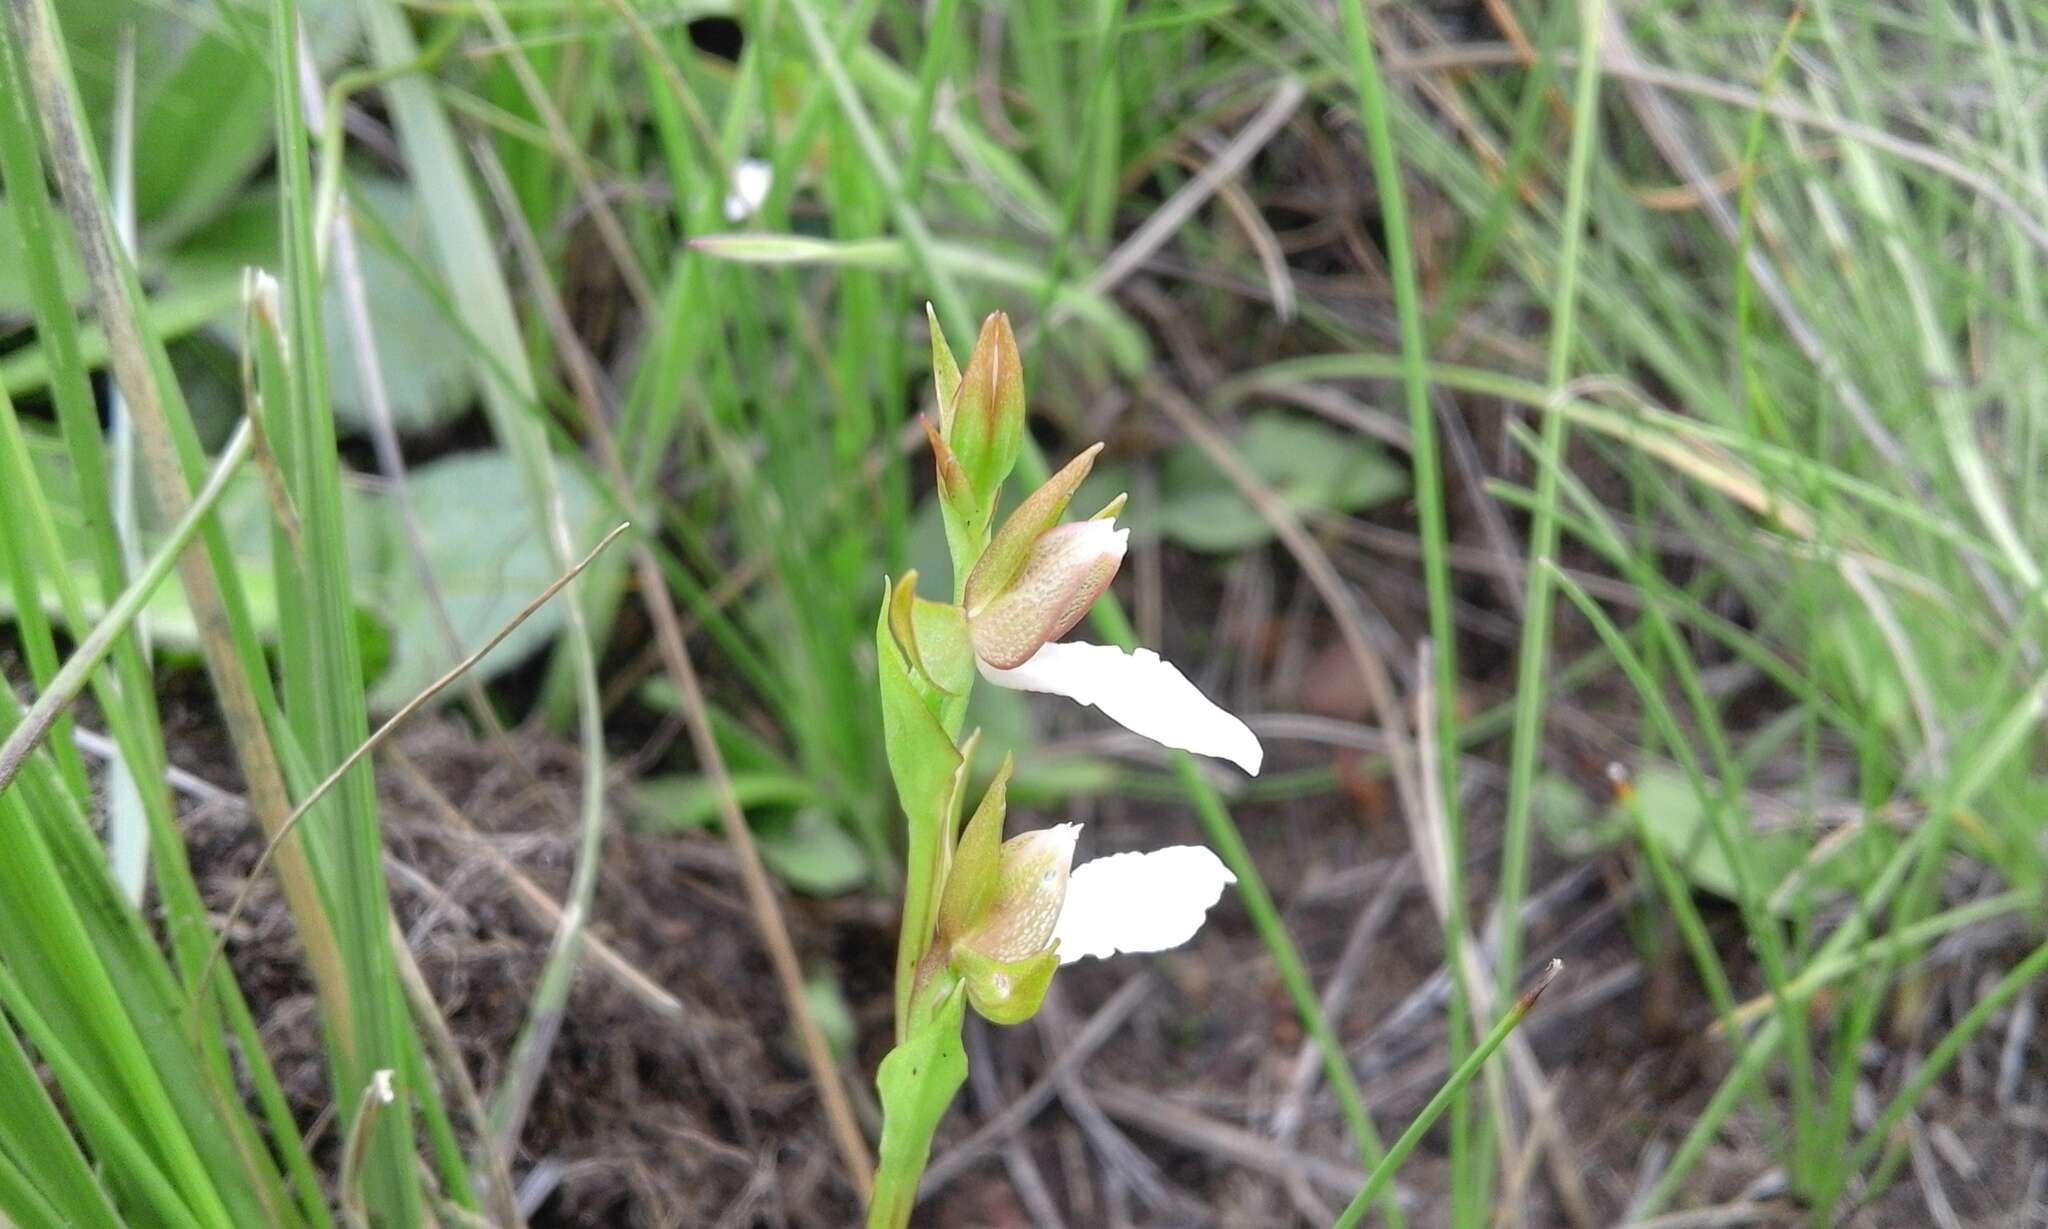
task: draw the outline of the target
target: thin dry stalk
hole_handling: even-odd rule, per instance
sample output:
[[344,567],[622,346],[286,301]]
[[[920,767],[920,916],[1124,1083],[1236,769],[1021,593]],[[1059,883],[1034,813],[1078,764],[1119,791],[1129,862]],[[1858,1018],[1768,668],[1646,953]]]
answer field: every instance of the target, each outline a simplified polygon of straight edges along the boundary
[[487,1114],[444,1013],[427,983],[394,917],[390,922],[390,940],[402,988],[427,1045],[428,1053],[445,1078],[482,1152],[487,1204],[492,1224],[501,1229],[525,1229],[505,1154],[496,1145]]
[[[1113,288],[1161,248],[1195,211],[1241,170],[1276,135],[1305,97],[1305,88],[1296,78],[1284,77],[1267,103],[1196,177],[1169,198],[1109,255],[1086,284],[1089,294],[1102,294]],[[1065,315],[1056,308],[1047,323],[1056,325]]]
[[1210,458],[1272,529],[1325,602],[1358,669],[1386,741],[1388,758],[1401,804],[1407,813],[1420,814],[1423,804],[1409,727],[1383,660],[1372,647],[1354,597],[1321,547],[1309,536],[1294,513],[1248,469],[1183,393],[1155,375],[1144,385],[1144,393]]
[[[1506,1038],[1507,1061],[1531,1116],[1530,1154],[1543,1148],[1553,1187],[1569,1218],[1580,1229],[1589,1229],[1596,1223],[1582,1176],[1585,1170],[1555,1109],[1555,1091],[1542,1071],[1525,1036],[1516,1031]],[[1428,808],[1418,820],[1428,831],[1417,833],[1417,847],[1432,850],[1422,861],[1429,896],[1441,923],[1449,918],[1448,824],[1437,786],[1443,777],[1436,769],[1435,710],[1439,700],[1430,681],[1435,677],[1427,659],[1433,648],[1426,640],[1420,647],[1417,677],[1423,680],[1418,695],[1418,751]],[[1467,933],[1460,944],[1466,992],[1479,1019],[1493,1016],[1495,986],[1479,959],[1480,945]],[[1496,1068],[1487,1068],[1487,1086],[1500,1122],[1503,1160],[1515,1151]],[[1513,1224],[1526,1205],[1518,1193],[1528,1166],[1519,1164],[1510,1167],[1508,1187],[1501,1202],[1503,1215]],[[1555,974],[1556,960],[1542,982],[1524,995],[1533,999]]]

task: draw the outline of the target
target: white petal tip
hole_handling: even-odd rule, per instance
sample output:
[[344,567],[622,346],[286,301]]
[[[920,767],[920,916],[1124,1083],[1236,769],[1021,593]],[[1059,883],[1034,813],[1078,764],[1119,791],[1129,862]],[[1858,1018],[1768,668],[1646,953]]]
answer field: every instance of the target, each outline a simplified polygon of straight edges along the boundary
[[996,685],[1014,689],[1062,695],[1082,704],[1094,706],[1126,728],[1163,745],[1229,761],[1256,777],[1263,764],[1263,747],[1247,725],[1205,697],[1177,668],[1145,648],[1128,654],[1115,647],[1072,641],[1047,644],[1020,666],[1006,671],[982,665],[981,673]]
[[1158,952],[1181,946],[1194,936],[1225,888],[1237,880],[1212,851],[1202,846],[1175,846],[1148,852],[1117,854],[1076,866],[1069,879],[1067,895],[1054,934],[1063,966],[1089,956],[1104,958],[1120,953]]

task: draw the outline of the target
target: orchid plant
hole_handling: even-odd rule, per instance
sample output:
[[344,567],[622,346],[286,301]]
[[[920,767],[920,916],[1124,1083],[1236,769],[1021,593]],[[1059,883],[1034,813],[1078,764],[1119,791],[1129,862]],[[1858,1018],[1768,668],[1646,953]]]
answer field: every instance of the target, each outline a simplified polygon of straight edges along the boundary
[[934,1132],[967,1073],[961,1033],[969,1008],[997,1024],[1018,1024],[1036,1013],[1058,968],[1083,958],[1165,950],[1190,940],[1234,876],[1208,848],[1185,845],[1073,863],[1081,826],[1069,822],[1003,839],[1011,759],[1006,755],[963,828],[960,822],[979,733],[960,739],[968,697],[977,676],[1001,687],[1066,696],[1163,745],[1230,761],[1256,776],[1263,750],[1248,726],[1206,698],[1181,672],[1152,652],[1063,640],[1111,583],[1127,550],[1128,530],[1116,526],[1123,496],[1084,520],[1063,519],[1102,445],[1084,450],[995,526],[999,494],[1022,448],[1026,410],[1016,342],[1004,314],[987,318],[963,372],[933,317],[931,330],[939,422],[926,424],[955,584],[950,603],[920,597],[914,572],[886,586],[876,636],[887,755],[908,826],[906,883],[895,987],[896,1045],[881,1064],[877,1080],[885,1119],[869,1229],[907,1226]]

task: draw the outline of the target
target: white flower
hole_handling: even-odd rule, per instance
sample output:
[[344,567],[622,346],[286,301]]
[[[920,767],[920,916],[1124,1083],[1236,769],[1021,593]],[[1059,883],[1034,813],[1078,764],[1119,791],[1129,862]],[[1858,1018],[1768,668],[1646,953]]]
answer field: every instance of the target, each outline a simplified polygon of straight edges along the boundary
[[1256,777],[1263,762],[1263,749],[1256,736],[1243,722],[1205,697],[1179,670],[1150,650],[1140,649],[1128,654],[1116,647],[1075,641],[1046,643],[1014,669],[998,669],[977,658],[981,674],[995,685],[1017,690],[1060,695],[1098,709],[1124,727],[1163,745],[1230,761]]
[[1189,942],[1234,876],[1207,846],[1171,846],[1152,851],[1117,854],[1084,863],[1071,871],[1065,900],[1054,933],[1062,965],[1088,957],[1106,958],[1119,953],[1157,952]]
[[1069,870],[1081,825],[1068,823],[1014,837],[1005,847],[1006,880],[1015,885],[1011,897],[995,910],[988,933],[977,937],[993,959],[1018,960],[1056,943],[1060,965],[1071,964],[1083,958],[1169,950],[1191,940],[1234,876],[1208,847],[1173,846],[1151,851],[1121,853],[1083,863]]
[[764,160],[748,158],[739,161],[733,168],[730,190],[724,201],[724,213],[729,222],[737,224],[752,216],[764,203],[772,184],[772,165]]

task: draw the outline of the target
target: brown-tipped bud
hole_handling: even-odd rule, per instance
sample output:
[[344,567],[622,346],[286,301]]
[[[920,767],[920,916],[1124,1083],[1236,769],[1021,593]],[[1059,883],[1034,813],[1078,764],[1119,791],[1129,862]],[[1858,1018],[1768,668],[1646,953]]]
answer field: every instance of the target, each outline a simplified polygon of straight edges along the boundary
[[1002,844],[995,893],[980,923],[954,943],[955,954],[963,951],[993,964],[1016,964],[1048,952],[1062,910],[1080,825],[1071,823],[1022,834]]
[[940,499],[954,508],[955,514],[968,521],[978,520],[981,505],[975,495],[967,473],[943,435],[927,419],[921,421],[933,452]]
[[1005,590],[967,618],[975,655],[984,663],[998,669],[1014,669],[1030,659],[1043,645],[1062,636],[1080,620],[1113,580],[1127,550],[1128,532],[1103,519],[1061,525],[1038,537],[1022,568]]
[[987,317],[965,369],[960,372],[951,412],[943,415],[945,437],[967,474],[979,505],[993,506],[995,493],[1014,465],[1022,444],[1026,406],[1019,354],[1007,316],[999,312]]

